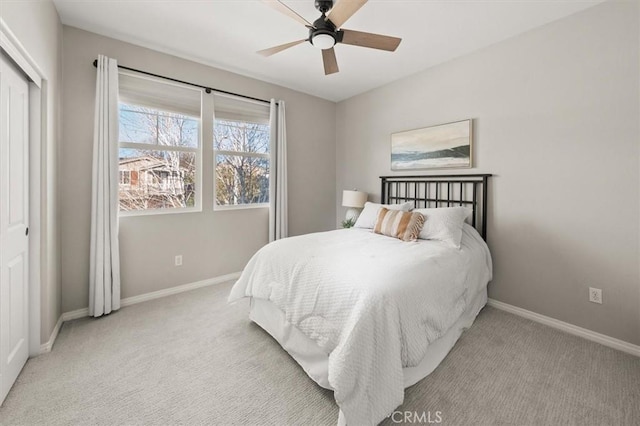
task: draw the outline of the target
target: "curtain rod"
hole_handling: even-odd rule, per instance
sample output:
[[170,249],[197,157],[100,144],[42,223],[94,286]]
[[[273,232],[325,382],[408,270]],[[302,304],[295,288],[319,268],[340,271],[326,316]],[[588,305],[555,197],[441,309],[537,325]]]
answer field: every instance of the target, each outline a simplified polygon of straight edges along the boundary
[[[235,96],[251,100],[265,103],[270,104],[270,101],[236,93],[213,88],[177,79],[141,70],[121,65],[118,65],[118,68],[150,76],[167,80],[191,86],[203,89],[209,94],[213,92]],[[97,68],[97,60],[93,60],[93,66]]]

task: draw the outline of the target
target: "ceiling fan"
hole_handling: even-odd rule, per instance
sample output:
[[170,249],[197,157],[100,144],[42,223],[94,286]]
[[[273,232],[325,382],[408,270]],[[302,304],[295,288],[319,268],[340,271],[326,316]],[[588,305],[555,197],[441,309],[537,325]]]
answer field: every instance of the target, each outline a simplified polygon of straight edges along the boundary
[[395,51],[401,41],[401,38],[343,29],[340,27],[369,0],[339,0],[334,8],[334,0],[315,0],[315,7],[321,12],[322,16],[312,23],[308,21],[280,0],[261,0],[273,8],[305,25],[309,30],[309,37],[299,40],[256,52],[266,57],[302,43],[308,41],[314,46],[322,50],[322,54],[325,76],[339,71],[334,48],[335,44],[340,43],[389,51]]

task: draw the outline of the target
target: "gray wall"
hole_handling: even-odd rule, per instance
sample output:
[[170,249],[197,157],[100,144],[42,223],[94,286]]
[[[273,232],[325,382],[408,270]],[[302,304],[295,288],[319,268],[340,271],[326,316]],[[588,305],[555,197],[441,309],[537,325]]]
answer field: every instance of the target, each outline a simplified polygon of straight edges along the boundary
[[62,79],[62,64],[61,60],[62,42],[62,26],[56,10],[52,2],[48,0],[36,2],[2,1],[0,15],[45,75],[47,91],[45,135],[41,143],[42,164],[41,175],[41,258],[41,343],[48,341],[60,315],[61,298],[59,256],[59,243],[57,189],[57,160],[59,145],[60,121],[60,106]]
[[[475,169],[464,172],[492,172],[488,238],[494,261],[494,279],[489,288],[489,297],[636,344],[640,344],[639,218],[639,62],[638,3],[609,2],[463,57],[337,104],[337,206],[342,189],[357,187],[379,198],[379,175],[390,174],[390,133],[468,118],[475,119]],[[603,305],[588,302],[588,286],[603,288]],[[344,208],[337,208],[337,221],[343,218]]]
[[[87,307],[88,291],[91,172],[95,71],[92,63],[99,53],[116,58],[121,64],[221,89],[265,99],[273,98],[285,100],[287,108],[289,194],[289,227],[291,235],[327,230],[334,227],[335,209],[335,104],[315,97],[77,29],[65,26],[63,31],[64,43],[63,56],[65,88],[63,98],[63,138],[60,187],[61,201],[62,261],[62,312]],[[212,212],[212,176],[203,176],[203,212],[120,218],[120,230],[123,298],[241,271],[252,254],[268,241],[268,208]],[[211,142],[204,137],[203,162],[212,160]],[[183,267],[174,267],[173,263],[176,254],[183,254]]]

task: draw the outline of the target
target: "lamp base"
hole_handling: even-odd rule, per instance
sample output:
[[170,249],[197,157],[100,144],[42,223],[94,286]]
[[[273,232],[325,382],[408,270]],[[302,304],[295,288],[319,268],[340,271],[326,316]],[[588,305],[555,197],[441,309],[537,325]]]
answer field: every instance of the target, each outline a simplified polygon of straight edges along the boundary
[[359,216],[360,212],[361,209],[353,208],[349,208],[346,213],[346,215],[345,219],[347,220],[351,219],[355,222]]

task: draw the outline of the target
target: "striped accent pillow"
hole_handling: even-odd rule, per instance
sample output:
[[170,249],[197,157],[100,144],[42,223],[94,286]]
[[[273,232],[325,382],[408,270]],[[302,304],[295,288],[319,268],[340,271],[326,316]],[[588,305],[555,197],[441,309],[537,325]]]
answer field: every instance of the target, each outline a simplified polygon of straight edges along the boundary
[[416,241],[425,222],[424,216],[420,213],[406,212],[395,210],[389,210],[385,208],[380,208],[374,230],[374,232],[380,234],[397,238],[403,241]]

